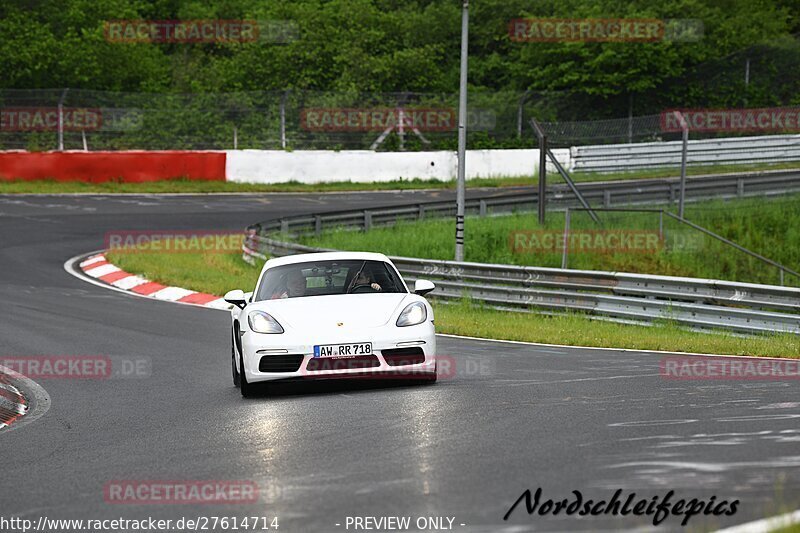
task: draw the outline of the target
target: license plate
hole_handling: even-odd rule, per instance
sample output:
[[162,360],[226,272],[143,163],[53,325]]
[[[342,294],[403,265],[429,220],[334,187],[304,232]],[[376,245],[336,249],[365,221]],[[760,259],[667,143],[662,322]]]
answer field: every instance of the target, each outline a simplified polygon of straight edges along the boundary
[[327,357],[343,357],[364,355],[368,355],[372,354],[372,343],[351,343],[347,344],[329,345],[314,345],[314,358]]

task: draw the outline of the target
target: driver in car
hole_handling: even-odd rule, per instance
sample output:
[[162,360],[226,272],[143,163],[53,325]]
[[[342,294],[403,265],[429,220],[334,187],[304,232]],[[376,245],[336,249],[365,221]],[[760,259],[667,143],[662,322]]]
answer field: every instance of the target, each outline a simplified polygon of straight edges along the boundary
[[367,286],[371,287],[374,291],[381,291],[382,287],[378,283],[373,281],[369,273],[363,271],[360,271],[351,284],[351,289],[361,286]]

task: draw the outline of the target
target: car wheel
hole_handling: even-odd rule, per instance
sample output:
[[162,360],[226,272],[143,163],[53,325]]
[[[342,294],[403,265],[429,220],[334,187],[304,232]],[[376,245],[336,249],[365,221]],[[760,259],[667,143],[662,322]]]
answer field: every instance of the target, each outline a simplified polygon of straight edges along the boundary
[[240,391],[242,396],[246,398],[252,397],[254,394],[254,384],[249,384],[246,377],[246,373],[244,369],[243,357],[240,353],[240,364],[241,372],[239,373],[240,377]]
[[231,362],[233,383],[235,387],[240,387],[240,374],[236,367],[236,351],[233,336],[231,338]]
[[418,379],[418,383],[423,384],[432,384],[436,382],[438,377],[438,365],[435,364],[433,373],[426,375],[419,380]]
[[436,382],[437,380],[437,376],[436,372],[431,374],[427,375],[417,380],[418,385],[419,384],[432,384]]

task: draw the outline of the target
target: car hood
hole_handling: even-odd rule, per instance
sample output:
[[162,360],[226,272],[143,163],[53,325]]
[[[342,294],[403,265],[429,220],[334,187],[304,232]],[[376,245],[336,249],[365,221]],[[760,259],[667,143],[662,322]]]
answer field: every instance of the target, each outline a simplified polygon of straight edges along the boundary
[[312,328],[316,329],[380,327],[386,325],[395,314],[400,312],[400,307],[410,295],[409,293],[378,293],[374,294],[331,295],[290,298],[260,301],[248,306],[248,310],[262,310],[268,312],[286,328],[301,329]]

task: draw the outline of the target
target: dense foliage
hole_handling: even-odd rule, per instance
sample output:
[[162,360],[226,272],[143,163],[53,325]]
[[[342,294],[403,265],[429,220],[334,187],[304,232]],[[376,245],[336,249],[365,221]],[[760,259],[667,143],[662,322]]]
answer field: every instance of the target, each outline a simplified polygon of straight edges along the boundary
[[[0,88],[42,88],[61,87],[140,92],[216,92],[297,89],[354,92],[456,92],[458,81],[460,0],[293,0],[289,1],[237,0],[189,1],[169,0],[4,0],[0,5]],[[470,86],[477,91],[535,91],[547,105],[542,112],[561,119],[625,116],[631,103],[636,114],[655,113],[668,106],[752,106],[800,103],[800,48],[792,35],[800,29],[800,2],[796,0],[676,0],[661,2],[642,0],[472,0],[470,8]],[[508,36],[508,22],[515,17],[534,17],[621,17],[701,19],[705,27],[704,37],[697,42],[515,43]],[[104,35],[104,21],[121,19],[148,20],[195,19],[252,19],[262,21],[292,21],[299,31],[297,40],[282,44],[258,42],[239,43],[167,44],[109,42]],[[750,84],[745,88],[745,61],[750,58]]]

